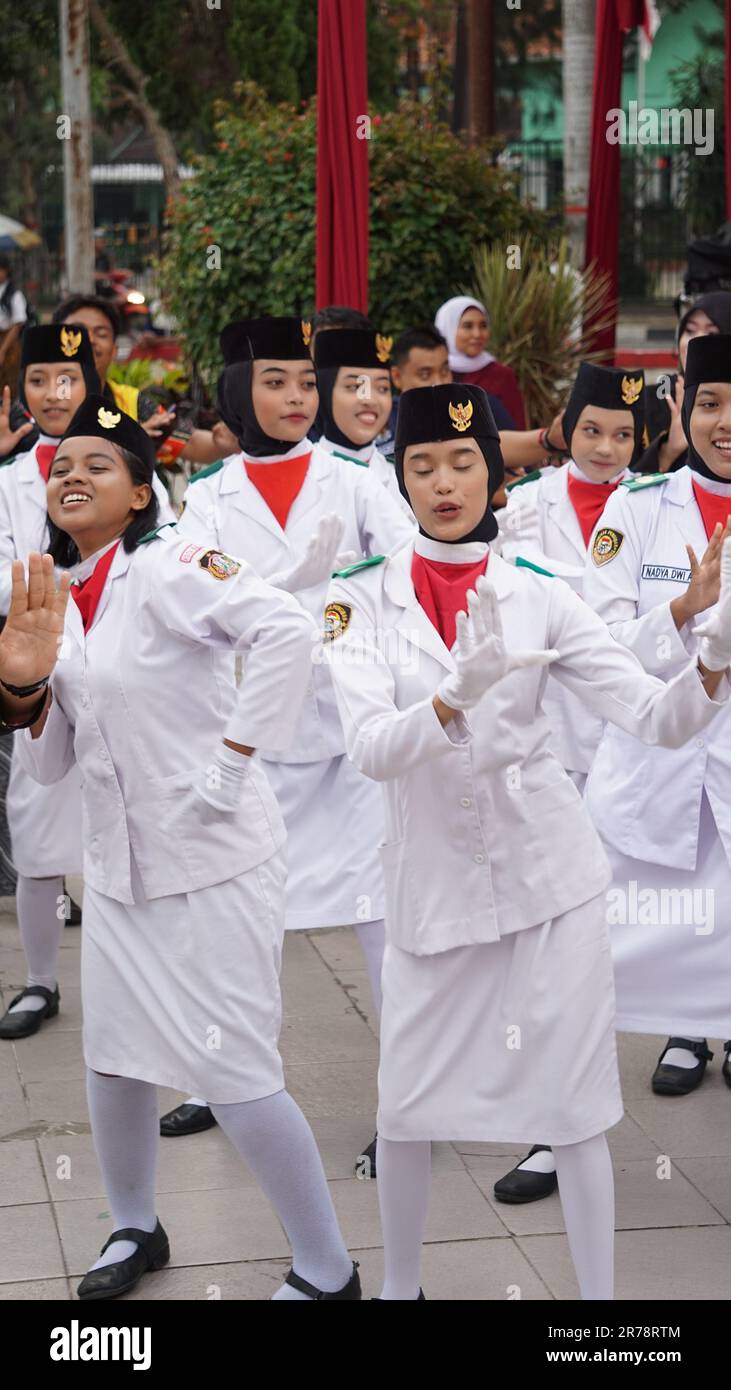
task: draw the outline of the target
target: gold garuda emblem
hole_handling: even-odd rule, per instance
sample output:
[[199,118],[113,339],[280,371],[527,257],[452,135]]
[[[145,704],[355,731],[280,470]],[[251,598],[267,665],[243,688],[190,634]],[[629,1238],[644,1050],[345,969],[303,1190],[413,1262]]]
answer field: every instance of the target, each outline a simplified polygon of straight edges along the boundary
[[454,429],[460,432],[464,432],[469,426],[473,415],[473,403],[469,401],[465,404],[449,404],[449,414]]
[[312,326],[310,321],[302,319],[301,324],[301,328],[304,346],[309,349],[312,335]]
[[121,413],[115,413],[103,407],[100,407],[97,417],[99,425],[106,429],[112,429],[121,422]]
[[393,344],[393,337],[387,336],[377,333],[375,339],[375,349],[379,362],[385,364],[388,360],[390,356]]
[[75,332],[71,329],[62,327],[60,331],[61,349],[63,353],[66,357],[70,357],[75,356],[79,349],[82,339],[82,335],[80,331]]
[[631,406],[636,403],[641,393],[643,386],[643,380],[641,377],[637,378],[631,378],[625,375],[622,379],[621,388],[621,392],[622,400],[626,405]]

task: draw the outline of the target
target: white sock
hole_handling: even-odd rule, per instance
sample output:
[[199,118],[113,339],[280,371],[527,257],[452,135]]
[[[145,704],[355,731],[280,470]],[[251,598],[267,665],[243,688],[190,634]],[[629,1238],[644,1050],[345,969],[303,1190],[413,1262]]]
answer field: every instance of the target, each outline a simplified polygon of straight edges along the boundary
[[380,1020],[382,1001],[381,976],[385,943],[385,927],[383,919],[374,921],[354,924],[354,928],[365,957],[371,989],[375,1005],[377,1018]]
[[[155,1186],[159,1131],[157,1087],[148,1083],[124,1077],[103,1075],[87,1068],[87,1097],[94,1143],[115,1230],[131,1227],[152,1233],[156,1226]],[[116,1240],[92,1266],[93,1270],[128,1259],[138,1247],[135,1242]]]
[[548,1174],[556,1171],[556,1165],[552,1150],[539,1150],[538,1152],[520,1162],[517,1166],[520,1171],[527,1171]]
[[[58,953],[66,919],[58,916],[58,898],[64,894],[63,877],[33,878],[18,876],[16,888],[16,908],[19,928],[28,968],[27,985],[41,985],[51,991],[56,987]],[[46,1007],[46,1001],[39,995],[23,998],[10,1012],[39,1010]]]
[[[238,1104],[210,1104],[219,1125],[253,1172],[282,1225],[292,1248],[292,1266],[296,1274],[325,1292],[336,1292],[349,1281],[352,1271],[352,1262],[342,1238],[318,1149],[308,1122],[291,1096],[283,1090],[265,1098]],[[309,1296],[285,1284],[273,1295],[274,1300],[309,1300]]]
[[189,1097],[183,1104],[193,1105],[201,1107],[207,1107],[208,1103],[207,1101],[197,1097]]
[[[663,1065],[672,1065],[687,1069],[691,1069],[699,1065],[700,1061],[693,1053],[686,1049],[682,1048],[670,1048],[663,1057]],[[694,1042],[704,1042],[703,1038],[695,1038],[688,1036],[687,1040]]]
[[600,1134],[578,1144],[553,1147],[559,1183],[559,1192],[569,1244],[582,1300],[611,1300],[613,1296],[614,1235],[614,1186],[612,1164],[605,1134]]
[[381,1298],[388,1301],[416,1301],[419,1295],[421,1253],[429,1204],[431,1169],[431,1141],[390,1141],[378,1136],[376,1156],[377,1182],[384,1245],[385,1275]]

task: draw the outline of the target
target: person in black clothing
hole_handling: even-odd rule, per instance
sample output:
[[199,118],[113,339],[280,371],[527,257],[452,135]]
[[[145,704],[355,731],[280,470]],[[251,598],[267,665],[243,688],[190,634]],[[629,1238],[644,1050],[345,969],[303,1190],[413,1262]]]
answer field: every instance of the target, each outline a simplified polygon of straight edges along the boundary
[[650,387],[646,388],[646,420],[650,443],[633,470],[645,474],[676,471],[688,462],[688,445],[681,421],[681,410],[683,398],[683,376],[688,345],[692,338],[709,334],[731,334],[731,292],[715,291],[700,297],[684,311],[678,323],[677,333],[679,373],[664,374],[665,390],[660,395]]

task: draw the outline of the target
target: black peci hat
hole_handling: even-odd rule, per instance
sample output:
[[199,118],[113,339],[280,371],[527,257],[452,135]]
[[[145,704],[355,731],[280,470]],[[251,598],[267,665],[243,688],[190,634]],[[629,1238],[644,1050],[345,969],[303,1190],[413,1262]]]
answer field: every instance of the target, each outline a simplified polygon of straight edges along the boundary
[[83,367],[94,365],[93,352],[88,332],[82,325],[66,324],[50,324],[27,327],[22,335],[21,370],[36,363],[51,364],[74,362]]
[[412,444],[439,441],[461,437],[500,440],[486,392],[479,386],[453,383],[407,390],[400,396],[395,443],[395,454],[402,457],[405,448]]
[[389,369],[393,339],[371,330],[341,329],[319,330],[315,341],[314,354],[315,364],[318,369],[326,368],[353,367]]
[[155,465],[155,450],[153,441],[135,420],[118,408],[110,407],[101,395],[88,395],[81,404],[74,415],[62,439],[61,444],[70,438],[79,437],[95,437],[104,439],[132,454],[149,468],[151,481]]
[[285,361],[311,358],[310,346],[312,334],[311,321],[292,316],[268,317],[245,319],[229,323],[220,334],[220,345],[226,366],[258,359],[269,359]]
[[691,339],[688,345],[684,382],[686,390],[690,387],[709,382],[731,382],[731,336],[725,335],[709,334]]
[[609,368],[581,361],[563,417],[562,427],[567,446],[571,449],[571,439],[583,409],[590,405],[611,410],[630,410],[634,420],[635,446],[632,462],[636,460],[645,445],[644,436],[645,422],[644,371]]

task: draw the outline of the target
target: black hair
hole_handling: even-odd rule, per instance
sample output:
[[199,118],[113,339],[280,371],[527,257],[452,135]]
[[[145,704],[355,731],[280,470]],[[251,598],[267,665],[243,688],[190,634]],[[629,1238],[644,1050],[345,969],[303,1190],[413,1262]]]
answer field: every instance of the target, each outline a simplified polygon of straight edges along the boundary
[[419,348],[431,351],[439,347],[449,347],[443,335],[431,324],[425,323],[406,330],[400,334],[395,343],[392,352],[392,365],[399,366],[407,360],[412,349]]
[[12,272],[12,268],[10,260],[8,256],[0,252],[0,269],[5,270],[10,278]]
[[[148,484],[151,489],[151,496],[146,508],[135,512],[132,519],[123,533],[122,541],[125,552],[131,553],[137,548],[143,536],[154,530],[158,523],[159,506],[157,497],[152,486],[153,481],[148,466],[134,454],[116,445],[129,471],[132,481],[135,485]],[[48,517],[49,544],[46,552],[52,556],[56,565],[66,569],[78,564],[81,558],[77,547],[70,535],[57,526]]]
[[104,314],[110,323],[115,341],[119,336],[121,329],[121,320],[116,306],[108,299],[94,295],[75,294],[69,297],[60,304],[53,313],[52,322],[56,324],[74,320],[72,316],[82,309],[89,308],[95,309]]
[[348,329],[373,330],[374,326],[368,317],[359,311],[347,306],[328,306],[315,312],[311,319],[312,331],[314,333],[322,329]]

